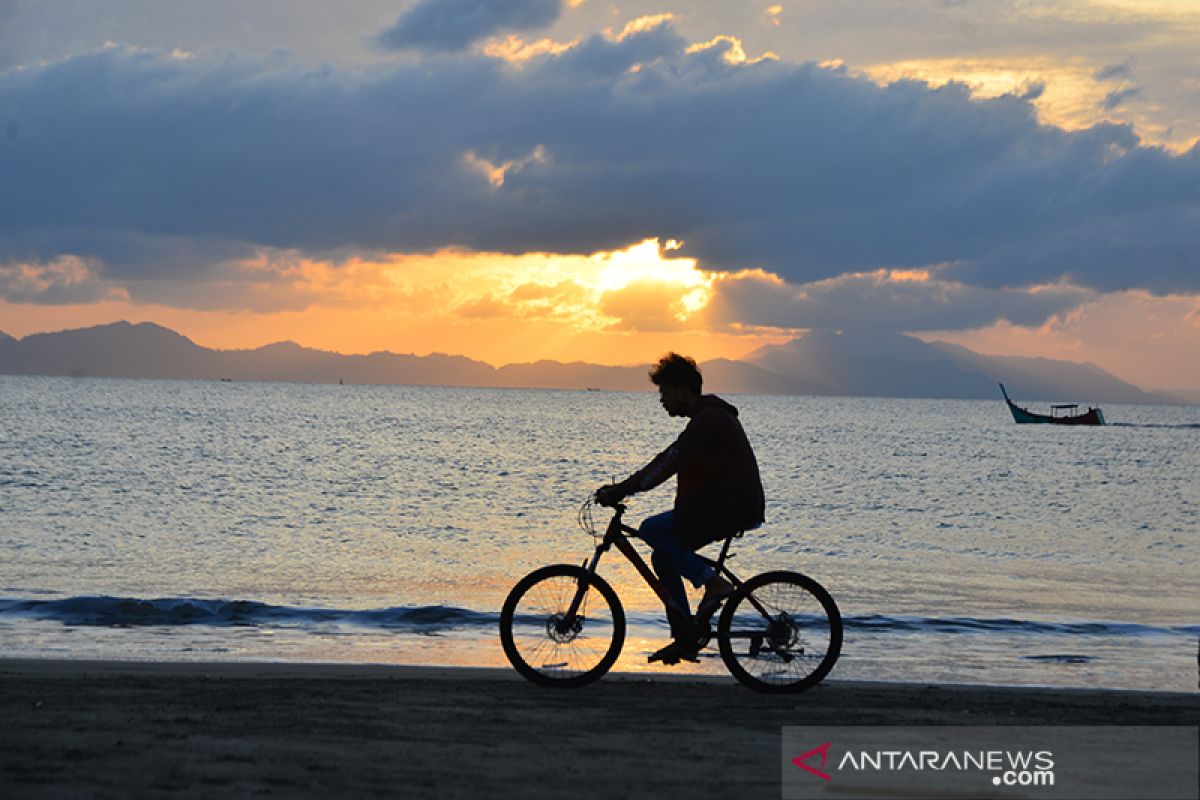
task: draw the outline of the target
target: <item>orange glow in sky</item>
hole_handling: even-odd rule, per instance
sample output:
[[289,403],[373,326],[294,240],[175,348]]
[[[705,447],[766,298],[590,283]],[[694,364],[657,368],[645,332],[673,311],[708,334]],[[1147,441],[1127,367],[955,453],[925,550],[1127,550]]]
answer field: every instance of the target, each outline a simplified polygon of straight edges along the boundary
[[[384,351],[422,355],[435,352],[466,356],[498,366],[546,359],[616,365],[648,363],[670,349],[701,359],[742,357],[764,344],[779,344],[805,332],[803,328],[781,329],[715,325],[706,312],[719,274],[705,271],[693,259],[673,256],[682,243],[650,238],[621,249],[587,255],[536,253],[514,255],[450,249],[427,255],[382,255],[334,263],[314,260],[286,251],[260,251],[256,257],[224,267],[229,285],[211,279],[202,287],[211,299],[207,309],[136,300],[146,294],[135,282],[109,292],[102,301],[76,305],[0,304],[0,331],[16,336],[127,320],[162,324],[209,348],[242,350],[289,339],[307,347],[345,353]],[[1111,294],[1034,329],[1001,323],[982,329],[920,333],[921,338],[951,341],[988,354],[1042,356],[1095,364],[1143,388],[1197,391],[1195,370],[1179,370],[1200,352],[1200,296],[1155,296],[1133,291]],[[35,283],[41,268],[58,279],[89,280],[89,264],[69,257],[45,266],[22,268]],[[877,279],[900,283],[930,281],[929,270],[908,268],[879,271]],[[779,276],[757,269],[748,271],[782,287]]]
[[[529,254],[515,255],[449,250],[429,255],[396,255],[371,259],[355,258],[337,264],[266,251],[237,266],[240,283],[232,289],[249,307],[239,310],[203,310],[117,298],[97,303],[58,306],[0,303],[0,330],[15,336],[105,323],[119,320],[156,322],[184,334],[200,345],[221,349],[251,348],[282,340],[346,354],[383,350],[421,355],[436,352],[465,355],[497,365],[547,359],[614,364],[642,363],[675,348],[701,358],[738,357],[761,345],[787,340],[788,332],[718,333],[704,330],[696,314],[706,306],[713,277],[698,268],[694,259],[669,257],[679,243],[649,239],[619,250],[588,255]],[[647,328],[641,322],[648,316],[658,323]]]

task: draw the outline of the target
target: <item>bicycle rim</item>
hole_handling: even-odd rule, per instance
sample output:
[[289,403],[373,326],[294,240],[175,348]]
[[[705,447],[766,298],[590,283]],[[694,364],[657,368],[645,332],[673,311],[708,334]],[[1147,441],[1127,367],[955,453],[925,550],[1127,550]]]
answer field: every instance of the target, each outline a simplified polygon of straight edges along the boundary
[[817,684],[830,672],[840,654],[842,639],[842,619],[833,598],[814,580],[795,572],[771,572],[749,580],[726,604],[717,627],[722,658],[732,675],[745,685],[762,692],[798,692]]
[[596,575],[592,577],[575,618],[569,626],[563,624],[584,572],[579,566],[557,565],[540,569],[522,579],[511,592],[502,609],[500,625],[502,646],[511,664],[526,678],[539,685],[571,687],[590,683],[605,674],[615,662],[624,641],[625,619],[619,600],[609,585]]

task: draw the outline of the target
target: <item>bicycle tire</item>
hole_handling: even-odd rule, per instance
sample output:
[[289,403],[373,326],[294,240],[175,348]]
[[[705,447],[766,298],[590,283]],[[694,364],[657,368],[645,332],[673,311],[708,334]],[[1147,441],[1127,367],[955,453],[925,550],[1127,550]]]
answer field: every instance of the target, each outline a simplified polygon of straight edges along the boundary
[[[582,605],[578,629],[561,633],[552,628],[557,615],[563,615],[568,609],[579,581],[586,573],[581,566],[561,564],[543,567],[522,578],[511,590],[502,607],[499,624],[502,647],[507,658],[518,673],[533,683],[543,687],[576,688],[594,682],[610,670],[623,647],[626,631],[626,620],[620,600],[611,586],[598,575],[593,575]],[[592,638],[582,633],[590,627],[595,633],[599,647],[579,647],[576,643]],[[603,600],[607,608],[599,610],[592,602],[595,592]]]
[[[740,683],[761,693],[796,693],[815,686],[829,674],[840,655],[843,639],[843,626],[840,612],[832,596],[815,580],[797,572],[774,571],[756,576],[747,581],[726,601],[718,623],[717,634],[721,656],[728,670]],[[766,617],[750,600],[751,596],[770,613]]]

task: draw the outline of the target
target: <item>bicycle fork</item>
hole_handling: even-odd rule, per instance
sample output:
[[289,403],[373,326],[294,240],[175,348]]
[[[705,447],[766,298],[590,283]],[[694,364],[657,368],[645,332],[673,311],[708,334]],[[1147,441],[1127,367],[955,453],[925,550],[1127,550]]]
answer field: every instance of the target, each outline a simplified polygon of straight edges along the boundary
[[601,555],[610,545],[606,542],[598,546],[590,562],[586,558],[581,566],[583,571],[577,583],[577,587],[572,601],[562,619],[555,625],[555,629],[561,634],[565,634],[574,623],[593,576],[595,575]]

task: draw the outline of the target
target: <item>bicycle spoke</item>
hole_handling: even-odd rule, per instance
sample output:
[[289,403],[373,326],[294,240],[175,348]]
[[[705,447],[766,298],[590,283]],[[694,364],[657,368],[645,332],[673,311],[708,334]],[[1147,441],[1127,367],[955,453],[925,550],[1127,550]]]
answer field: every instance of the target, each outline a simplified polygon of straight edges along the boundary
[[617,630],[613,610],[605,596],[597,588],[589,586],[584,592],[569,625],[563,624],[579,590],[581,573],[568,567],[564,573],[547,575],[525,587],[523,594],[510,598],[511,606],[507,630],[513,652],[509,655],[516,658],[529,669],[549,679],[565,680],[585,675],[615,656]]
[[831,667],[840,650],[840,627],[835,631],[831,613],[837,613],[832,601],[820,586],[815,587],[828,599],[832,612],[826,608],[823,600],[808,586],[814,582],[793,573],[767,573],[747,583],[749,593],[740,595],[730,601],[733,605],[721,619],[721,651],[727,665],[736,677],[756,689],[793,690],[820,680]]

